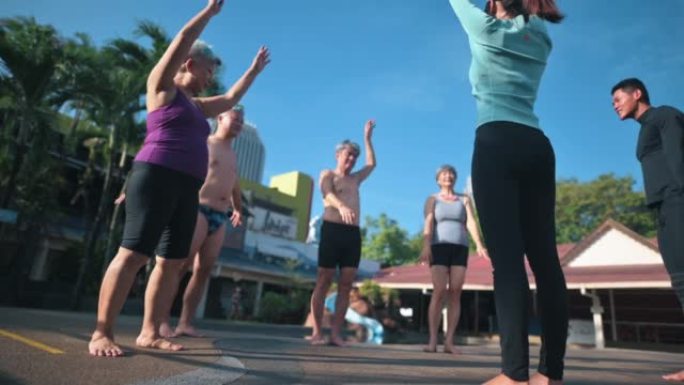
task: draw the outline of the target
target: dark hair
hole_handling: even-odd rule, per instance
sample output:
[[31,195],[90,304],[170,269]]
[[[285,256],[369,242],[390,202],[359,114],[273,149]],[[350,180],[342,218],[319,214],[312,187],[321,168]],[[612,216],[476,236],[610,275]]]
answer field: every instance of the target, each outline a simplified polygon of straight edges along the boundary
[[[527,21],[530,15],[535,15],[547,21],[554,23],[559,23],[566,17],[561,13],[554,0],[497,0],[500,1],[506,10],[514,16],[524,15]],[[490,3],[496,0],[488,0],[486,8],[487,12],[491,14]]]
[[621,81],[614,86],[611,91],[611,95],[615,93],[618,90],[622,90],[628,92],[632,92],[637,89],[641,91],[642,94],[641,99],[644,102],[650,105],[650,99],[649,94],[643,82],[637,78],[629,78]]

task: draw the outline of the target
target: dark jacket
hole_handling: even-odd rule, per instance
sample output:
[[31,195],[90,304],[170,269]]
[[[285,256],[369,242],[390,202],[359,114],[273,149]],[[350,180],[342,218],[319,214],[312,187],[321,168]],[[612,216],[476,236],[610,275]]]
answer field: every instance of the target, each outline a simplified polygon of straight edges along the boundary
[[667,106],[649,108],[638,120],[641,124],[641,128],[636,149],[638,159],[641,163],[643,174],[647,205],[651,206],[657,204],[668,196],[684,193],[684,114],[678,109]]

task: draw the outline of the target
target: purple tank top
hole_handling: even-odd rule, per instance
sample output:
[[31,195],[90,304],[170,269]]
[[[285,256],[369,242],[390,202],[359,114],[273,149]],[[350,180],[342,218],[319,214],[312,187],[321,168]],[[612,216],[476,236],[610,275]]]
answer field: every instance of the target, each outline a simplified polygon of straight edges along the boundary
[[207,139],[210,133],[210,127],[205,117],[198,107],[178,89],[174,100],[169,104],[149,113],[146,120],[147,132],[143,146],[136,156],[135,161],[151,163],[165,167],[191,175],[204,181],[207,171],[208,156]]

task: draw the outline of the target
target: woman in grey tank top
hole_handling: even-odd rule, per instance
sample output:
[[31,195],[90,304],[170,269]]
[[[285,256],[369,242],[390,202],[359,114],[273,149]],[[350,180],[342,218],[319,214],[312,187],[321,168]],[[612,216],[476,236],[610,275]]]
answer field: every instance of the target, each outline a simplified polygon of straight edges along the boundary
[[444,341],[444,353],[457,353],[453,345],[453,339],[460,315],[460,297],[465,278],[469,250],[468,231],[475,243],[478,255],[488,258],[487,252],[482,243],[478,226],[474,218],[474,213],[468,196],[458,196],[454,191],[457,174],[455,168],[449,165],[444,165],[437,170],[436,177],[440,192],[429,196],[425,204],[424,244],[420,259],[430,264],[433,289],[428,313],[430,338],[428,346],[424,348],[424,352],[437,352],[437,337],[443,301],[447,298],[447,330]]

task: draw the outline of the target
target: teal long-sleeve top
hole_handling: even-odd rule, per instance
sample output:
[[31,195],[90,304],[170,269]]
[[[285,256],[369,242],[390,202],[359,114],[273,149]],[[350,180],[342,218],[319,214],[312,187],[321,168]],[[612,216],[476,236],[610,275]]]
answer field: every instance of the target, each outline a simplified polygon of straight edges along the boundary
[[470,0],[449,0],[453,9],[468,37],[472,55],[472,59],[469,76],[477,106],[477,126],[494,121],[505,121],[518,123],[540,129],[539,120],[533,110],[540,84],[552,46],[544,20],[536,16],[530,16],[526,19],[523,15],[507,20],[501,20],[491,16],[475,6]]

